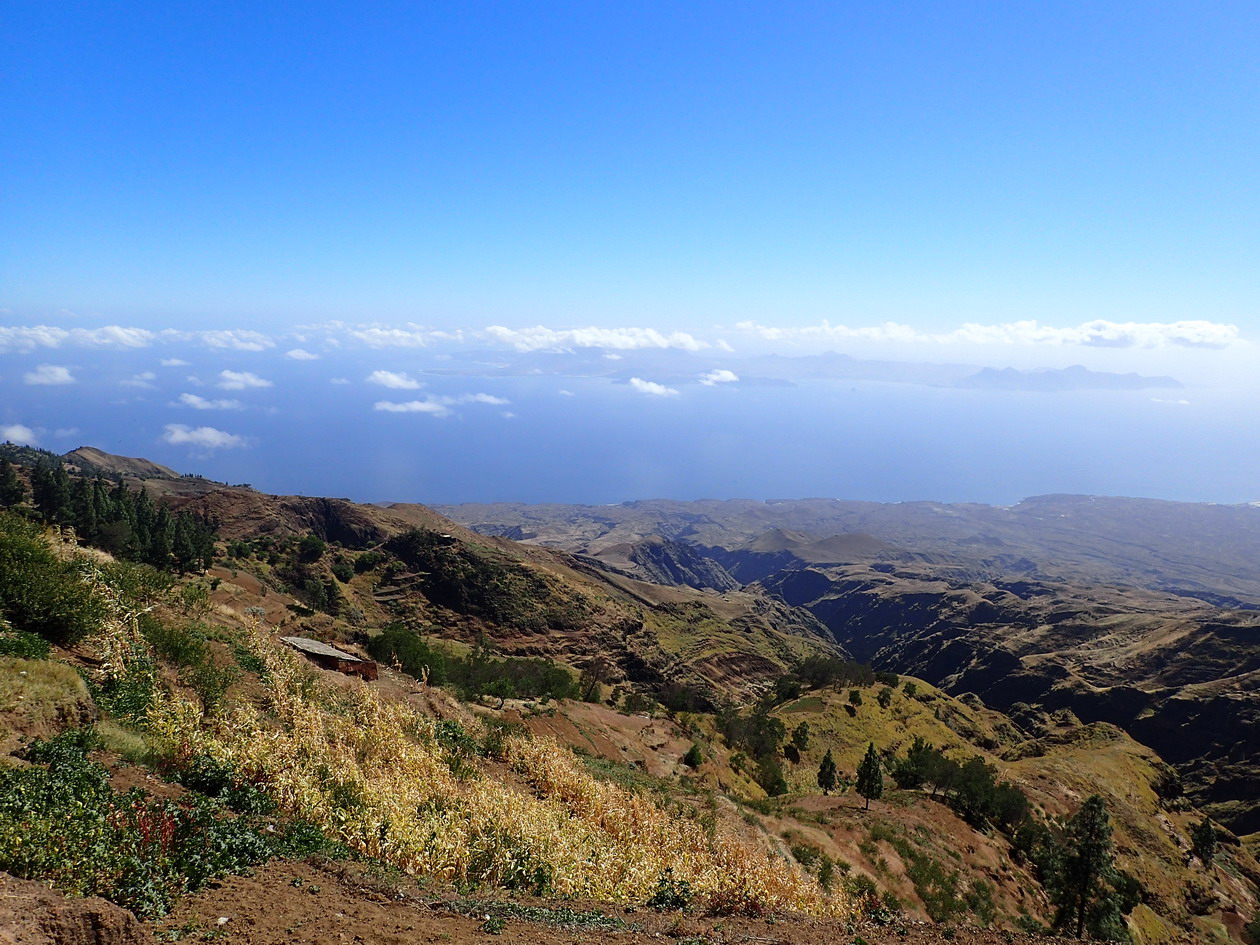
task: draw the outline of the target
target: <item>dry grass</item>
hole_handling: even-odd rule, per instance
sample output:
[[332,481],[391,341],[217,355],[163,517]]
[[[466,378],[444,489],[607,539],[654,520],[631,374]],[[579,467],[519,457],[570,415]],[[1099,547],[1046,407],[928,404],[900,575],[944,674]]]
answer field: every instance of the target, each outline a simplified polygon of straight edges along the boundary
[[644,797],[591,777],[568,750],[551,740],[514,736],[503,740],[501,756],[521,781],[486,776],[475,766],[451,765],[436,740],[434,720],[401,703],[385,700],[367,686],[329,687],[295,657],[258,635],[252,644],[267,663],[272,682],[266,713],[242,705],[218,721],[204,723],[196,704],[176,694],[161,701],[150,720],[165,750],[177,755],[204,752],[265,783],[289,814],[313,821],[350,846],[413,873],[442,881],[485,883],[548,891],[563,896],[642,902],[652,894],[664,869],[690,884],[700,900],[755,904],[764,909],[794,909],[819,914],[849,914],[848,901],[831,896],[786,860],[753,847],[718,828],[709,830],[697,821],[666,812]]

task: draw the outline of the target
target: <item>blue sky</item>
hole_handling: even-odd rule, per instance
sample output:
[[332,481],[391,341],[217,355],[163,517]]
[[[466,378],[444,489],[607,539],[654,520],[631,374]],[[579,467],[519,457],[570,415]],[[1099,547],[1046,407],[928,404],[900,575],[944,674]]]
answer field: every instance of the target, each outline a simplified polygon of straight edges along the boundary
[[[160,451],[176,405],[227,369],[302,385],[365,384],[375,370],[425,369],[469,349],[516,353],[592,345],[608,353],[686,351],[701,356],[842,351],[856,356],[1025,368],[1069,366],[1176,376],[1190,386],[1182,401],[1214,400],[1221,437],[1250,434],[1260,316],[1260,119],[1260,8],[1251,3],[480,3],[442,4],[5,2],[0,51],[0,219],[0,426],[54,444],[57,429]],[[118,430],[88,429],[74,414],[87,384],[111,384],[148,399],[141,441]],[[222,420],[214,428],[251,445],[211,448],[201,457],[262,456],[279,438],[262,427],[247,436]],[[161,370],[164,359],[197,366],[157,394],[125,382]],[[487,403],[466,401],[417,412],[444,423]],[[1237,498],[1238,491],[1187,484],[1184,494]],[[1110,490],[1153,488],[1147,482],[1106,479]],[[427,392],[455,400],[485,391]]]

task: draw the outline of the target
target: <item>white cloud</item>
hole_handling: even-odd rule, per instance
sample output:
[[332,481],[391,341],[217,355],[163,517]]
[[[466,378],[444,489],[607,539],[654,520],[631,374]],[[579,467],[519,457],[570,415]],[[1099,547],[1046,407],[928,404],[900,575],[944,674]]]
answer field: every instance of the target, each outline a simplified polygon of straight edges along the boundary
[[418,389],[423,386],[421,382],[414,379],[405,373],[382,370],[378,370],[373,372],[366,378],[367,382],[393,389],[408,390]]
[[1172,405],[1187,406],[1191,404],[1191,401],[1184,399],[1174,399],[1150,398],[1153,403]]
[[449,407],[436,400],[431,399],[423,401],[396,402],[386,401],[381,401],[374,404],[374,410],[399,413],[424,413],[436,416],[447,416],[450,412]]
[[563,350],[575,348],[599,348],[619,350],[654,349],[676,348],[693,352],[709,346],[684,332],[661,333],[653,329],[628,327],[624,328],[606,328],[592,327],[558,330],[539,325],[524,329],[512,329],[501,326],[491,326],[475,333],[480,338],[488,342],[506,345],[520,351]]
[[220,380],[217,386],[226,390],[241,390],[253,388],[265,388],[273,386],[272,382],[249,372],[237,372],[229,370],[224,370],[219,373]]
[[164,336],[178,340],[194,341],[214,349],[248,351],[260,352],[271,348],[276,344],[269,337],[257,331],[238,329],[183,332],[172,330],[163,332]]
[[191,393],[184,393],[180,395],[178,403],[199,410],[238,410],[243,408],[242,402],[236,400],[224,399],[210,400]]
[[349,336],[373,347],[425,347],[436,341],[461,341],[463,337],[462,332],[448,332],[429,329],[419,326],[410,324],[404,327],[364,326],[347,330]]
[[22,445],[33,446],[38,445],[38,438],[36,434],[30,427],[20,424],[14,424],[0,426],[0,438],[4,441]]
[[243,447],[246,443],[244,437],[206,426],[193,428],[180,424],[167,424],[162,439],[171,445],[184,445],[206,450]]
[[175,367],[188,366],[190,362],[177,358],[171,358],[167,359],[162,359],[159,364],[164,367]]
[[22,380],[28,385],[61,385],[74,384],[76,380],[67,367],[48,364],[40,364],[35,370],[25,373]]
[[58,428],[53,431],[53,436],[57,438],[64,438],[78,435],[80,431],[78,427],[70,427],[68,428]]
[[70,339],[74,342],[85,345],[107,347],[140,348],[150,346],[156,339],[158,334],[145,329],[113,325],[95,329],[70,329]]
[[38,347],[59,347],[69,336],[69,331],[56,327],[43,325],[26,327],[20,326],[0,327],[0,350],[28,352]]
[[155,333],[144,329],[115,326],[107,326],[96,329],[64,329],[53,325],[0,327],[0,350],[8,351],[12,350],[28,352],[40,347],[55,348],[67,343],[86,346],[138,348],[148,346],[158,337]]
[[637,377],[632,377],[629,382],[631,387],[635,390],[645,394],[656,396],[675,396],[679,394],[679,391],[661,384],[641,379]]
[[573,397],[577,395],[573,391],[566,389],[560,389],[558,392],[560,396]]
[[445,401],[453,403],[476,403],[492,405],[506,405],[511,402],[504,398],[482,393],[476,393],[453,398],[441,398]]
[[505,406],[511,403],[505,398],[483,393],[475,393],[456,396],[431,396],[425,399],[404,402],[381,401],[374,404],[374,409],[379,411],[401,413],[423,413],[435,416],[446,416],[450,414],[452,406],[464,404],[480,404],[496,406]]
[[335,377],[330,379],[330,384],[337,385],[347,385],[351,383],[349,379],[341,377]]
[[701,376],[700,383],[707,386],[715,386],[719,384],[738,382],[739,378],[734,372],[726,369],[716,369]]
[[1031,320],[987,325],[972,322],[945,333],[922,332],[910,326],[893,322],[857,328],[823,322],[814,326],[782,328],[761,325],[750,321],[738,323],[735,328],[766,340],[805,343],[835,343],[854,340],[938,344],[1013,345],[1076,345],[1089,347],[1148,348],[1171,346],[1221,348],[1243,343],[1237,326],[1200,320],[1186,320],[1169,323],[1114,322],[1098,318],[1075,326],[1059,327],[1043,325]]
[[312,353],[301,348],[295,348],[286,352],[285,356],[290,359],[307,361],[319,359],[320,355]]
[[156,377],[155,373],[150,371],[136,374],[130,378],[119,382],[124,386],[135,387],[145,389],[155,389],[155,385],[151,383]]

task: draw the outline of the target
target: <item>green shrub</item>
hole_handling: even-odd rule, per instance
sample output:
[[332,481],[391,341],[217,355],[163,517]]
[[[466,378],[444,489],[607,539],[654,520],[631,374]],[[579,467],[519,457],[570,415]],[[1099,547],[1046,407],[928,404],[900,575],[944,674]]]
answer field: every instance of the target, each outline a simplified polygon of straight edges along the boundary
[[656,887],[652,895],[647,902],[648,906],[659,911],[676,910],[683,910],[690,906],[695,896],[689,882],[675,877],[672,868],[667,868],[660,873]]
[[55,644],[66,646],[74,644],[95,630],[106,613],[105,605],[85,578],[79,563],[60,561],[36,527],[17,516],[7,512],[0,514],[0,614],[15,630],[36,634]]
[[24,753],[31,766],[0,769],[0,868],[22,878],[49,882],[74,895],[99,895],[148,918],[166,914],[177,895],[197,889],[218,876],[247,869],[271,856],[270,843],[248,819],[223,816],[218,805],[207,799],[182,808],[165,800],[148,799],[138,790],[119,795],[110,788],[104,767],[89,760],[86,754],[99,743],[91,730],[71,730],[48,741],[35,741]]
[[42,660],[48,658],[51,650],[51,646],[48,640],[37,634],[25,631],[6,630],[0,632],[0,656],[8,656],[31,660]]
[[144,613],[138,619],[139,627],[144,637],[159,657],[180,667],[190,667],[201,663],[207,657],[208,647],[204,634],[198,629],[179,627],[164,622],[151,613]]

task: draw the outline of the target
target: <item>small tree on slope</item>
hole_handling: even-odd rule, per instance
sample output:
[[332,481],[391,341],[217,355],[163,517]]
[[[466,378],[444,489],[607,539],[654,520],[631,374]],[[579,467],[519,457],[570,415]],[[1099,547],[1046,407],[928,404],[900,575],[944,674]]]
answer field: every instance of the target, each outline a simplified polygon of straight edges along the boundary
[[837,768],[830,749],[828,749],[820,765],[817,776],[817,782],[825,795],[829,795],[831,790],[834,790],[837,784]]
[[882,797],[883,781],[881,761],[872,741],[864,758],[858,767],[856,783],[856,789],[865,799],[865,809],[869,809],[870,800]]
[[1059,875],[1054,897],[1058,910],[1055,922],[1056,929],[1072,927],[1077,938],[1084,937],[1086,931],[1099,938],[1111,939],[1123,936],[1124,931],[1118,905],[1112,891],[1112,881],[1116,876],[1112,843],[1112,830],[1104,802],[1100,796],[1092,795],[1068,823]]

